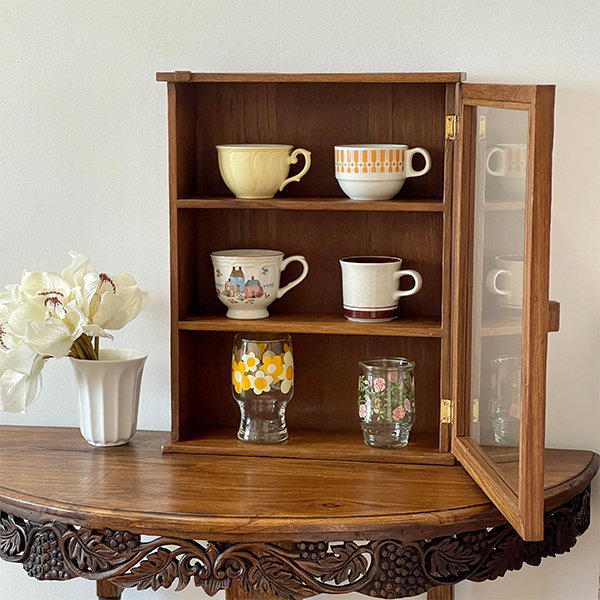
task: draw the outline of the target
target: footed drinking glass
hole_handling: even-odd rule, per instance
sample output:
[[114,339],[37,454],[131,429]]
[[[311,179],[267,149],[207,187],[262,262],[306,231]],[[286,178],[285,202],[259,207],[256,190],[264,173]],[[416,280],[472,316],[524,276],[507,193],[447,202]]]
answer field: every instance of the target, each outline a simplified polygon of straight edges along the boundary
[[521,357],[501,356],[492,361],[492,372],[490,386],[491,396],[489,406],[489,411],[495,444],[505,446],[519,446],[521,407],[520,399],[521,377]]
[[235,335],[232,358],[232,394],[239,406],[241,415],[237,437],[242,441],[259,444],[269,444],[283,442],[288,438],[286,419],[286,407],[294,392],[294,367],[291,337],[286,334],[244,334]]
[[396,448],[405,447],[408,443],[409,435],[415,419],[414,369],[415,363],[404,358],[381,358],[359,362],[360,372],[358,387],[358,413],[365,443],[370,446],[380,448]]

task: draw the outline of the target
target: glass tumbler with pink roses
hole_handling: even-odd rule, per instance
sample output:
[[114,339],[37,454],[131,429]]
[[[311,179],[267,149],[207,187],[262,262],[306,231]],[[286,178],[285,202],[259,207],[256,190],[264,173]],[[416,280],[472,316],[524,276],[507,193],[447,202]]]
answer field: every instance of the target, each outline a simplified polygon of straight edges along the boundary
[[366,445],[378,448],[400,448],[408,445],[409,435],[415,419],[414,362],[404,358],[379,358],[359,362],[360,373],[358,383],[358,415]]

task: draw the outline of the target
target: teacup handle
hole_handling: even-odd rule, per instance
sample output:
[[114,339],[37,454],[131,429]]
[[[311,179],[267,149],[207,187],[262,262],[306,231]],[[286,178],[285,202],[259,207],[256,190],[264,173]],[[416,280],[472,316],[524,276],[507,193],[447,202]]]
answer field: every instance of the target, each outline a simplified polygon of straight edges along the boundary
[[406,275],[410,276],[415,280],[415,284],[412,289],[406,290],[398,290],[394,292],[393,296],[394,300],[398,300],[400,297],[412,295],[416,293],[421,289],[422,285],[422,278],[420,274],[416,271],[412,270],[400,270],[395,272],[393,276],[394,280],[397,280]]
[[[498,147],[494,148],[488,153],[486,166],[489,173],[495,176],[504,176],[506,173],[506,154],[504,150]],[[493,155],[499,153],[500,161],[498,169],[492,169],[490,165],[490,161]]]
[[309,269],[308,264],[304,256],[298,255],[294,255],[284,259],[281,264],[280,271],[281,273],[287,267],[290,262],[296,261],[300,262],[303,266],[303,270],[300,276],[296,279],[288,284],[284,287],[279,290],[277,294],[277,298],[281,298],[283,295],[303,281],[306,277]]
[[488,273],[486,280],[486,285],[489,291],[503,296],[510,296],[511,292],[508,290],[502,289],[498,287],[497,281],[500,276],[503,275],[511,277],[511,272],[505,269],[494,269]]
[[[406,177],[413,177],[423,175],[430,171],[431,165],[431,158],[429,152],[423,148],[418,147],[406,150],[406,170],[405,168]],[[425,160],[425,164],[423,168],[419,171],[414,170],[412,166],[412,159],[415,154],[421,154]]]
[[309,169],[311,165],[311,152],[306,150],[302,148],[298,148],[292,152],[292,153],[288,158],[288,164],[296,164],[298,161],[298,155],[301,154],[305,157],[305,165],[303,169],[296,175],[286,179],[282,182],[279,188],[279,191],[282,191],[285,186],[291,182],[298,182],[306,174]]

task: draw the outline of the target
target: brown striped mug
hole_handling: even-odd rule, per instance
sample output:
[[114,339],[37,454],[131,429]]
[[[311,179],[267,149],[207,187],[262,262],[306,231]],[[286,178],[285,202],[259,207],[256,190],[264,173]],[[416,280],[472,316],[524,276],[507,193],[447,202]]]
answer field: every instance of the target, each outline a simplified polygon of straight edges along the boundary
[[[334,147],[335,175],[339,185],[346,195],[355,200],[389,200],[399,192],[407,178],[425,175],[431,169],[431,157],[427,150],[420,148],[410,148],[406,145],[400,144],[362,144],[358,145],[340,145]],[[422,155],[425,161],[424,167],[420,170],[415,170],[412,165],[413,157],[417,154]]]

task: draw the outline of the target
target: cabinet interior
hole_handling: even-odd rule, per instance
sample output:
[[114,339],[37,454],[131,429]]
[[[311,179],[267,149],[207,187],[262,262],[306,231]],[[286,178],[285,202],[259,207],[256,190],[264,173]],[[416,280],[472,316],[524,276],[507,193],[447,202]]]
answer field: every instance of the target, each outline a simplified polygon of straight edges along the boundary
[[[172,439],[165,451],[376,461],[452,464],[446,425],[440,424],[440,401],[449,390],[449,364],[452,154],[445,139],[445,115],[452,108],[459,79],[422,81],[334,81],[275,81],[265,75],[265,81],[213,81],[169,82],[169,118],[171,179],[172,324],[173,416]],[[231,394],[231,351],[234,334],[240,331],[279,331],[292,334],[295,359],[295,394],[286,411],[290,440],[273,446],[245,444],[236,438],[240,412]],[[210,252],[234,248],[268,248],[305,256],[311,269],[305,281],[269,306],[270,318],[253,321],[229,320],[215,293]],[[398,450],[378,450],[365,446],[356,414],[358,361],[379,356],[404,356],[415,361],[417,415],[408,447]],[[433,163],[428,174],[407,180],[397,198],[389,201],[351,201],[345,197],[335,181],[333,145],[353,143],[401,143],[428,149]],[[402,268],[419,270],[424,286],[418,294],[400,299],[398,320],[387,323],[350,323],[342,315],[340,258],[355,255],[391,255],[403,258]],[[299,183],[292,183],[272,199],[244,200],[234,198],[221,179],[215,146],[224,143],[287,143],[312,152],[312,167]],[[282,285],[299,275],[299,265],[293,263],[282,273]],[[302,168],[303,159],[291,167],[290,175]]]

